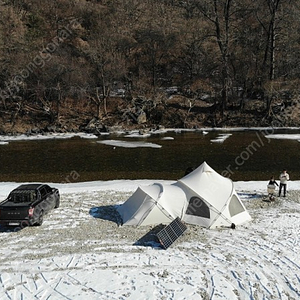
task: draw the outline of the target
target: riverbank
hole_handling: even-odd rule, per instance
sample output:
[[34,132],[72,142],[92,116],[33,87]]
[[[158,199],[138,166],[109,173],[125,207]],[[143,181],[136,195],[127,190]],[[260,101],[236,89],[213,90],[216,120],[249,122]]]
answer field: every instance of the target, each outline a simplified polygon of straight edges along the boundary
[[106,114],[102,113],[99,117],[95,117],[95,107],[92,105],[80,105],[71,99],[61,104],[58,112],[51,111],[51,113],[44,110],[39,106],[33,107],[27,112],[26,110],[22,113],[15,114],[5,110],[0,117],[0,135],[60,133],[75,133],[82,132],[94,134],[98,134],[120,130],[126,131],[137,130],[143,131],[153,130],[159,128],[179,128],[190,129],[207,128],[270,127],[300,127],[300,104],[295,100],[287,103],[279,101],[273,104],[272,110],[266,112],[266,101],[262,100],[244,100],[243,108],[233,102],[222,114],[219,110],[218,105],[209,101],[205,101],[198,99],[193,99],[180,95],[173,95],[158,103],[153,100],[148,101],[152,103],[151,108],[144,106],[140,106],[139,98],[129,101],[121,97],[111,98],[107,105]]

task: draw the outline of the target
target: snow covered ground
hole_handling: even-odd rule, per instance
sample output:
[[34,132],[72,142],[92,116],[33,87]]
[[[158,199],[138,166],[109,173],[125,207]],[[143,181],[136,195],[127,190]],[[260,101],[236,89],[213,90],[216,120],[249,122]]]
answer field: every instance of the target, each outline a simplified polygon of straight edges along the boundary
[[[49,184],[59,188],[61,195],[61,206],[47,215],[42,227],[28,227],[21,230],[16,230],[0,227],[0,299],[119,299],[189,299],[226,299],[230,300],[250,299],[300,299],[300,181],[289,182],[287,198],[278,198],[274,204],[261,201],[266,191],[266,182],[235,182],[235,186],[253,219],[250,223],[239,226],[235,229],[210,230],[194,226],[188,225],[188,230],[168,249],[164,250],[151,240],[146,243],[139,242],[153,227],[119,227],[117,223],[116,207],[124,202],[135,190],[139,185],[147,185],[158,181],[140,180],[111,181],[59,184]],[[0,186],[0,200],[4,199],[17,183],[2,182]]]
[[[49,183],[59,189],[61,194],[61,206],[47,215],[42,227],[12,228],[0,227],[0,299],[107,299],[111,300],[142,299],[164,300],[183,299],[225,300],[300,299],[300,181],[291,181],[288,185],[288,197],[278,198],[274,204],[262,201],[266,196],[266,181],[235,182],[236,189],[253,219],[250,223],[239,226],[235,229],[209,230],[197,226],[187,225],[188,229],[170,248],[164,251],[149,233],[157,227],[119,227],[116,207],[126,201],[139,185],[149,185],[158,180],[117,180],[109,181],[58,184]],[[0,146],[17,140],[60,138],[69,138],[75,135],[54,134],[37,136],[1,136]],[[266,132],[266,138],[275,138],[300,140],[300,134],[273,134],[269,128],[254,128]],[[0,182],[0,201],[5,199],[9,192],[20,184],[12,182]],[[154,146],[122,141],[117,146],[127,147]],[[230,134],[222,134],[215,142],[223,142]],[[95,135],[77,134],[83,138],[97,139]],[[203,134],[209,133],[210,129],[203,128]]]

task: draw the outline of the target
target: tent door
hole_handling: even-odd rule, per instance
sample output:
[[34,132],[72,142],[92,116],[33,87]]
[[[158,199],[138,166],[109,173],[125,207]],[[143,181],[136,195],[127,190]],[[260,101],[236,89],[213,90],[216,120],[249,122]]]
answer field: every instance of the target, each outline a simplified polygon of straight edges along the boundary
[[208,206],[203,200],[198,197],[193,196],[193,197],[190,198],[189,204],[187,209],[186,212],[187,215],[197,216],[200,217],[210,219],[210,210]]

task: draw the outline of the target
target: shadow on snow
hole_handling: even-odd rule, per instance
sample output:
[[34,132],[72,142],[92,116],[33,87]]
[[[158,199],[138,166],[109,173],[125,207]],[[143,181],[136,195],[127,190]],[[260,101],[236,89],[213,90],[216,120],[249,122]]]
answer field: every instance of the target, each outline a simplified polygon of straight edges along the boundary
[[117,224],[118,225],[122,225],[122,221],[121,217],[118,212],[117,209],[120,205],[106,205],[108,206],[92,207],[89,211],[89,213],[92,217],[97,218],[104,220],[113,222]]
[[[122,223],[122,219],[120,215],[117,210],[120,205],[109,205],[105,206],[93,207],[89,210],[89,213],[92,217],[101,219],[107,221],[113,222],[115,223],[119,226],[123,225]],[[147,233],[135,242],[133,245],[138,246],[142,246],[156,248],[161,248],[161,245],[156,235],[163,227],[164,229],[164,225],[160,224],[153,228]]]

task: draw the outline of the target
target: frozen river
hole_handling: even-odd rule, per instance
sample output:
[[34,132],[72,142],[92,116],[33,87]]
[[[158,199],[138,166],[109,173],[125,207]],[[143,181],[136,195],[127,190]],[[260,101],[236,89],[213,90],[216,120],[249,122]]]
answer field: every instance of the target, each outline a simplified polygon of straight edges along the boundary
[[[0,181],[13,181],[18,182],[31,181],[54,182],[69,182],[122,179],[164,179],[175,180],[183,176],[189,166],[196,167],[205,161],[218,172],[234,180],[268,180],[271,175],[278,177],[281,170],[285,167],[290,174],[292,180],[298,180],[300,176],[300,144],[298,140],[299,130],[287,131],[289,130],[274,131],[270,129],[263,129],[259,130],[223,131],[210,130],[206,131],[166,131],[143,136],[136,134],[111,134],[98,137],[94,136],[78,136],[66,138],[62,136],[48,139],[40,138],[36,140],[18,139],[7,137],[0,137]],[[274,138],[278,133],[283,134],[283,138]]]

